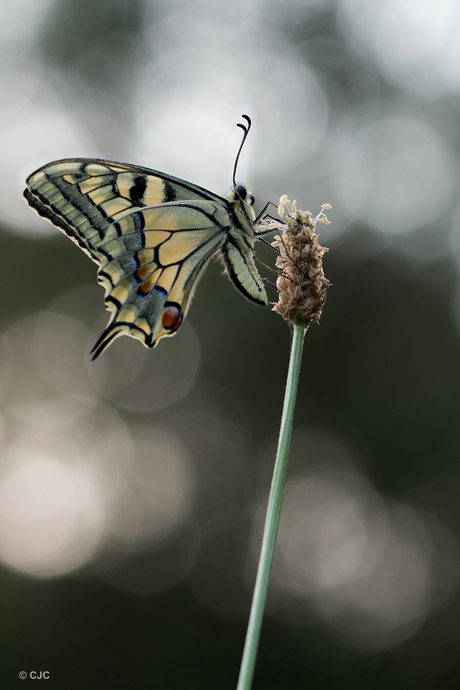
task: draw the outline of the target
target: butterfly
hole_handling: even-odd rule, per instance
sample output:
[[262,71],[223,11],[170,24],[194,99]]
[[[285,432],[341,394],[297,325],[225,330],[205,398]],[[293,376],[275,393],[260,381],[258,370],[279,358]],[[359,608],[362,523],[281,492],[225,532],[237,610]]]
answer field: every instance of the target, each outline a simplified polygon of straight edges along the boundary
[[31,207],[61,230],[83,250],[98,266],[97,280],[105,289],[105,306],[112,313],[109,323],[91,351],[95,360],[118,336],[128,335],[141,341],[146,347],[153,348],[162,337],[176,335],[190,305],[197,282],[210,259],[217,255],[222,259],[228,275],[236,287],[246,298],[260,305],[268,305],[268,299],[254,260],[254,245],[259,233],[255,229],[256,218],[253,208],[254,199],[247,187],[235,181],[238,160],[251,125],[250,117],[243,115],[248,125],[238,123],[244,133],[235,161],[232,189],[224,198],[192,183],[152,169],[109,160],[76,158],[54,161],[40,168],[28,177],[24,196]]

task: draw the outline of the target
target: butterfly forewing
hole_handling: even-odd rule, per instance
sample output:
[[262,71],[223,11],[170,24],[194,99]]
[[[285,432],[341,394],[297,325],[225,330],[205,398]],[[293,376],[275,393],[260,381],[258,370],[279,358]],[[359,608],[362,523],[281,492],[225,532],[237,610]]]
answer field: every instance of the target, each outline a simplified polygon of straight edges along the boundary
[[39,213],[61,229],[98,263],[97,247],[100,241],[104,239],[107,229],[111,223],[130,212],[139,208],[177,200],[201,199],[210,198],[225,201],[199,187],[156,171],[112,161],[85,159],[70,159],[51,163],[37,171],[28,178],[25,193],[28,203]]
[[154,170],[111,161],[87,159],[68,159],[54,162],[42,167],[29,177],[24,194],[29,204],[40,214],[58,227],[84,250],[98,265],[98,280],[106,290],[105,303],[111,314],[110,322],[93,349],[95,358],[119,335],[126,334],[141,340],[146,347],[153,347],[161,337],[172,335],[177,331],[186,313],[198,279],[208,260],[220,251],[230,277],[236,286],[246,297],[260,304],[267,304],[267,297],[253,260],[254,232],[252,207],[242,201],[233,190],[226,199],[193,184]]

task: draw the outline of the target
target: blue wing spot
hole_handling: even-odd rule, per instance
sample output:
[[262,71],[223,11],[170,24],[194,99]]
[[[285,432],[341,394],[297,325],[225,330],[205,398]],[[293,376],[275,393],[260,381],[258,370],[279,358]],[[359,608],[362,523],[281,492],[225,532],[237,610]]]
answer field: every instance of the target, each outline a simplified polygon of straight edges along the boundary
[[143,213],[139,212],[133,214],[133,219],[135,227],[138,232],[142,232],[145,226],[145,222]]

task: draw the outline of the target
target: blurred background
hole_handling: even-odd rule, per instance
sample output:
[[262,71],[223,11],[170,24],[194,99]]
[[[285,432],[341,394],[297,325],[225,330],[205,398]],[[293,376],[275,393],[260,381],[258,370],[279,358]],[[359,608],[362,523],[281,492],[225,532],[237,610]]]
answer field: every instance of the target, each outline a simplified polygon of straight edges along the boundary
[[[214,261],[208,269],[181,332],[150,352],[130,338],[121,338],[94,364],[87,354],[108,320],[94,264],[56,229],[34,214],[21,197],[26,176],[52,159],[77,156],[117,159],[162,170],[223,194],[229,190],[242,112],[252,116],[253,128],[242,155],[238,175],[256,195],[256,210],[285,193],[316,216],[322,203],[331,203],[330,226],[319,226],[322,244],[331,247],[323,265],[331,284],[321,324],[307,334],[283,512],[254,685],[255,689],[459,688],[460,682],[460,305],[458,285],[460,250],[460,9],[455,0],[434,3],[411,0],[236,0],[231,4],[200,0],[17,0],[0,8],[0,208],[1,287],[0,392],[0,593],[1,687],[20,686],[19,671],[50,671],[47,688],[232,689],[236,685],[276,444],[288,358],[290,330],[279,316],[243,300]],[[259,242],[258,257],[272,266],[276,255]]]

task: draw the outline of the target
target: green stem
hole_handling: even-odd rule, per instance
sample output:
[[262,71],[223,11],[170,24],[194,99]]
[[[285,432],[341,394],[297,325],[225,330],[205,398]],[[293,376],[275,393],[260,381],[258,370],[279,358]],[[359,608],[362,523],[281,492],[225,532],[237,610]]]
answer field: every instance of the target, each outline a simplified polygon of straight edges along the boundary
[[307,328],[304,323],[298,324],[294,323],[289,366],[276,458],[266,515],[260,556],[240,672],[237,690],[250,690],[254,671],[262,623],[265,602],[280,516],[293,420],[304,338]]

